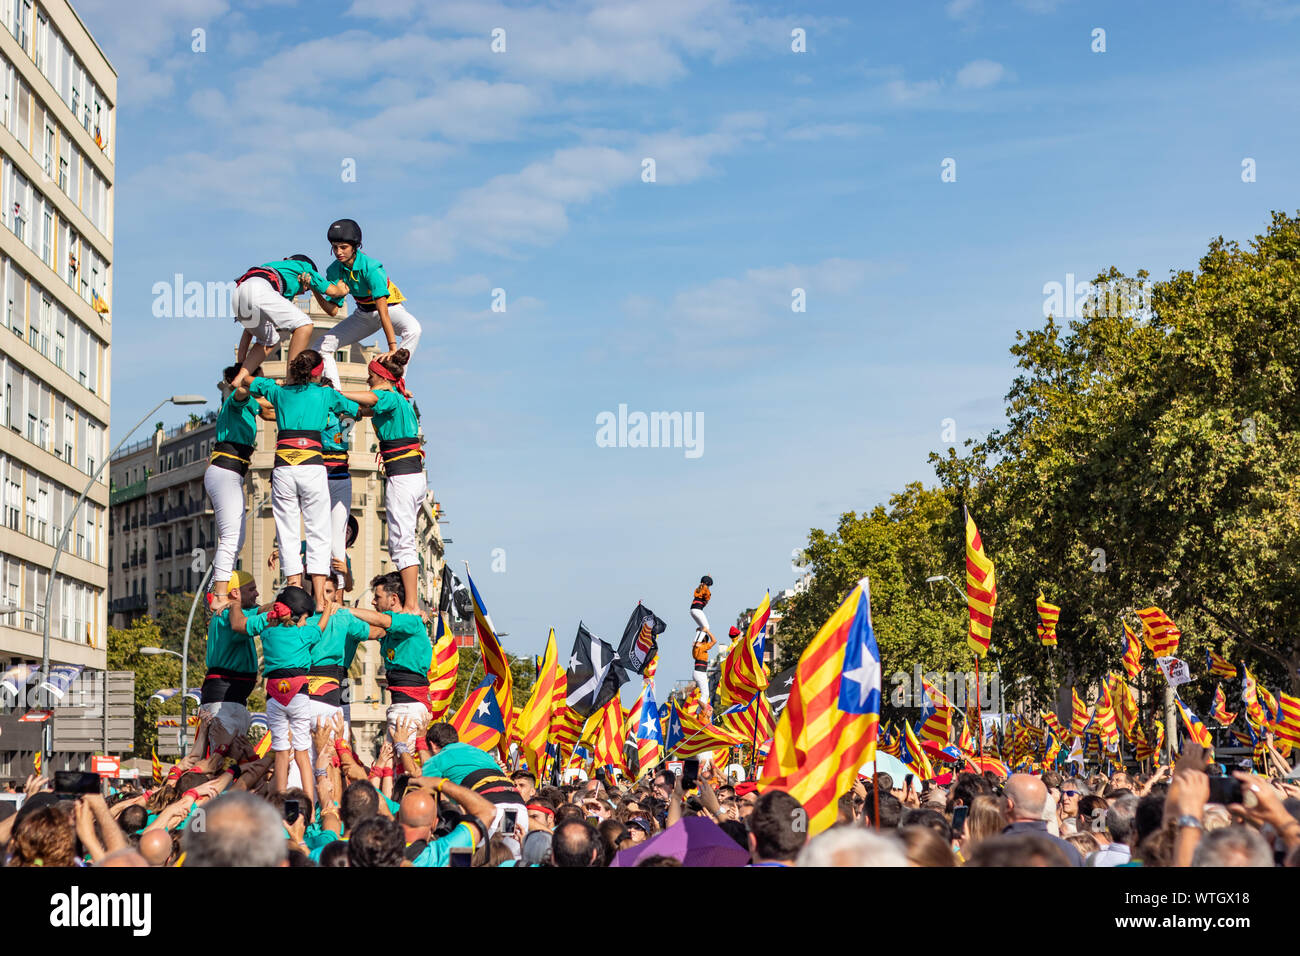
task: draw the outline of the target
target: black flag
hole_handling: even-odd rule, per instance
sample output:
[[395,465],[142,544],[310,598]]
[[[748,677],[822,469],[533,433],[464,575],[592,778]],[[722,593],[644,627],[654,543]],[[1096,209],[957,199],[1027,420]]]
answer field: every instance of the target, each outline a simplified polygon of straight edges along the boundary
[[794,682],[797,667],[792,667],[775,676],[770,682],[766,692],[772,712],[772,717],[774,721],[778,719],[788,703],[788,698]]
[[625,628],[619,648],[619,661],[629,670],[642,675],[654,659],[658,651],[657,638],[666,628],[666,624],[649,609],[639,603],[631,615]]
[[573,650],[567,669],[567,705],[583,717],[588,717],[605,706],[618,693],[620,686],[628,680],[628,675],[618,660],[618,654],[611,645],[595,636],[580,622]]

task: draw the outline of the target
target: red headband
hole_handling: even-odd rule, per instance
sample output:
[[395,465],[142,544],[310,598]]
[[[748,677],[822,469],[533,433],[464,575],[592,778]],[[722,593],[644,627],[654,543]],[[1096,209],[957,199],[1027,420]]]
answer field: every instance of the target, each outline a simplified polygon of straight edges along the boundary
[[405,384],[404,377],[400,378],[397,377],[376,359],[372,359],[368,365],[368,370],[382,378],[395,384],[397,388],[404,396],[409,397]]
[[292,617],[292,612],[290,608],[282,602],[278,601],[274,603],[270,613],[268,619],[273,620]]
[[312,369],[310,374],[314,377],[322,375],[324,371],[324,364],[323,359],[320,363]]
[[526,805],[526,810],[535,811],[551,817],[555,816],[555,811],[550,808],[543,805],[530,804]]

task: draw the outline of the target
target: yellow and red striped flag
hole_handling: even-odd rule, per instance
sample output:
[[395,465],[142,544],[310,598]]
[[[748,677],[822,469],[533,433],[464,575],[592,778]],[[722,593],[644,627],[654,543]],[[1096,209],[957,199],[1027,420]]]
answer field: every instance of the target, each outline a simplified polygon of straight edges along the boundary
[[1135,755],[1138,760],[1145,760],[1158,756],[1163,746],[1164,738],[1163,724],[1158,720],[1153,723],[1157,731],[1155,743],[1148,740],[1140,725],[1136,725],[1134,733]]
[[1044,722],[1049,729],[1055,734],[1058,739],[1065,739],[1066,733],[1059,719],[1055,713],[1048,711],[1040,712]]
[[467,581],[473,604],[476,629],[485,672],[493,677],[493,689],[501,719],[504,728],[499,740],[502,758],[506,756],[514,719],[513,676],[509,661],[498,639],[491,619],[469,572],[468,563],[466,562]]
[[764,597],[752,616],[744,635],[733,641],[722,664],[718,690],[721,708],[728,708],[736,704],[747,703],[755,694],[768,687],[769,677],[766,668],[758,656],[757,643],[764,635],[770,612],[770,592],[765,592]]
[[1121,731],[1126,738],[1131,738],[1139,716],[1139,711],[1137,697],[1132,687],[1116,673],[1113,683],[1113,695],[1117,703],[1116,711]]
[[438,628],[428,675],[429,681],[429,698],[432,723],[444,720],[456,688],[459,654],[455,636],[447,624],[445,611],[439,615]]
[[918,783],[932,778],[934,774],[929,758],[908,722],[903,720],[903,733],[900,759],[917,778]]
[[1237,715],[1234,713],[1229,713],[1226,708],[1226,696],[1221,684],[1217,685],[1214,700],[1214,708],[1212,712],[1213,718],[1222,726],[1227,726],[1233,723]]
[[1110,747],[1118,741],[1119,735],[1113,700],[1109,684],[1103,681],[1101,689],[1101,695],[1096,703],[1094,710],[1095,732],[1097,732],[1106,746]]
[[1284,749],[1282,745],[1290,746],[1300,746],[1300,698],[1278,691],[1278,719],[1273,723],[1272,728],[1280,750]]
[[669,757],[685,758],[713,752],[721,748],[745,745],[750,739],[708,722],[701,716],[688,714],[679,709],[677,713],[681,723],[682,737],[672,748]]
[[837,819],[838,797],[849,789],[860,767],[875,756],[881,701],[881,664],[871,621],[869,583],[865,577],[854,587],[800,655],[786,708],[781,713],[759,783],[760,791],[785,790],[802,803],[808,815],[808,832],[813,835],[830,827]]
[[1072,687],[1072,703],[1071,724],[1069,734],[1073,736],[1079,736],[1083,734],[1089,722],[1089,713],[1087,707],[1077,693],[1076,689]]
[[895,757],[900,757],[902,748],[901,740],[892,723],[887,730],[882,728],[878,745],[881,751]]
[[42,776],[43,758],[43,750],[37,749],[33,756],[33,766],[34,774],[38,777]]
[[958,742],[958,750],[964,755],[975,755],[976,751],[976,746],[970,730],[968,721],[963,720]]
[[718,725],[724,730],[742,737],[751,745],[755,740],[762,741],[773,735],[775,728],[771,707],[765,694],[761,690],[747,703],[734,705],[720,712],[717,717]]
[[1278,704],[1273,695],[1261,683],[1257,689],[1257,695],[1260,703],[1264,711],[1266,721],[1270,727],[1277,718]]
[[1194,712],[1186,707],[1177,693],[1174,693],[1174,700],[1189,737],[1196,743],[1204,747],[1209,748],[1213,746],[1212,738],[1208,730]]
[[698,716],[702,710],[701,691],[698,684],[692,683],[687,689],[681,711],[683,713],[692,716]]
[[1060,614],[1060,607],[1048,603],[1041,592],[1036,601],[1037,611],[1040,618],[1040,622],[1037,627],[1037,634],[1043,646],[1057,646],[1057,634],[1056,630]]
[[1123,664],[1127,677],[1131,680],[1136,679],[1142,670],[1141,657],[1141,645],[1133,631],[1127,623],[1123,623],[1124,639]]
[[996,591],[994,563],[986,554],[976,525],[964,506],[966,550],[966,587],[969,619],[968,644],[977,657],[983,658],[990,645],[993,619],[997,596]]
[[1143,624],[1145,642],[1155,658],[1176,656],[1181,635],[1181,631],[1168,616],[1158,607],[1153,606],[1136,611]]
[[1213,676],[1230,679],[1234,679],[1238,676],[1236,667],[1229,661],[1207,647],[1206,652],[1206,662],[1209,673]]
[[1265,727],[1267,723],[1266,717],[1259,701],[1258,684],[1254,676],[1249,669],[1243,665],[1244,673],[1242,689],[1242,699],[1248,721],[1258,727]]
[[164,778],[161,763],[156,752],[156,748],[151,748],[151,756],[152,774],[155,785],[162,785]]
[[265,757],[270,751],[272,740],[272,734],[268,731],[262,735],[254,749],[256,756],[259,758]]
[[521,751],[530,769],[541,779],[540,764],[544,758],[551,734],[551,726],[555,713],[555,687],[558,656],[555,634],[552,627],[549,633],[538,676],[527,701],[517,716],[514,729],[518,735]]
[[597,765],[612,766],[628,774],[624,753],[624,745],[626,738],[624,731],[624,717],[619,695],[615,694],[599,713],[593,755]]

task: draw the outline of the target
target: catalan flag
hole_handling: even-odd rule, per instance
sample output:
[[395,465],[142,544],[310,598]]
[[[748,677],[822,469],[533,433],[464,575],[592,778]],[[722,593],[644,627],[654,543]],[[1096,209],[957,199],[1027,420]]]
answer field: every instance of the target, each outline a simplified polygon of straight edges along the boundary
[[530,692],[529,698],[515,721],[515,731],[519,734],[520,749],[531,770],[541,779],[541,765],[551,734],[551,725],[555,712],[555,684],[558,667],[558,653],[554,630],[551,628],[540,665],[538,678]]
[[641,714],[649,683],[643,681],[642,688],[633,704],[630,708],[624,708],[624,716],[623,739],[628,740],[635,740],[637,724],[641,718]]
[[1082,735],[1089,724],[1089,710],[1072,686],[1072,708],[1070,734],[1074,736]]
[[1061,747],[1060,739],[1055,731],[1049,727],[1045,734],[1043,763],[1045,769],[1053,765]]
[[594,758],[598,764],[613,767],[628,774],[624,753],[624,717],[619,696],[615,694],[600,711],[595,743]]
[[881,729],[878,744],[879,749],[883,752],[895,757],[901,757],[901,742],[896,730],[892,729],[892,724],[890,730]]
[[986,654],[991,640],[991,630],[997,597],[996,592],[994,563],[986,555],[980,535],[968,512],[964,507],[966,548],[966,585],[969,619],[968,643],[974,653],[981,658]]
[[1155,658],[1172,657],[1177,653],[1181,632],[1170,618],[1157,607],[1153,606],[1136,611],[1143,624],[1145,642]]
[[1265,714],[1266,721],[1270,725],[1276,721],[1278,716],[1278,705],[1276,700],[1272,694],[1260,683],[1257,690],[1257,695]]
[[447,625],[446,612],[439,614],[436,634],[430,668],[428,673],[430,710],[433,722],[442,721],[450,707],[451,700],[455,692],[459,658],[459,654],[455,636]]
[[969,723],[965,720],[963,720],[957,746],[959,751],[964,755],[970,756],[975,754],[976,750],[976,744],[970,731]]
[[1273,730],[1278,743],[1290,746],[1300,746],[1300,698],[1279,691],[1278,698],[1278,717],[1273,726]]
[[1233,679],[1237,677],[1237,668],[1227,660],[1207,647],[1206,652],[1206,663],[1207,669],[1211,675],[1222,678]]
[[1119,720],[1120,728],[1125,737],[1131,739],[1139,717],[1139,709],[1136,694],[1130,685],[1116,673],[1113,684],[1113,695],[1117,703],[1116,713]]
[[1142,670],[1141,657],[1141,645],[1133,631],[1127,623],[1123,623],[1124,639],[1123,664],[1127,677],[1131,680],[1136,679]]
[[724,709],[736,704],[746,704],[755,694],[768,687],[769,677],[760,657],[758,644],[762,642],[770,612],[770,592],[767,592],[752,616],[743,637],[733,642],[723,662],[718,689],[720,704]]
[[498,712],[503,725],[500,740],[504,757],[514,719],[513,678],[510,664],[500,644],[490,617],[473,581],[466,562],[468,585],[473,604],[476,629],[485,672],[492,676]]
[[1214,745],[1211,736],[1199,718],[1182,702],[1180,697],[1175,692],[1174,700],[1184,724],[1185,729],[1193,741],[1203,747],[1210,748]]
[[1118,741],[1119,736],[1118,727],[1109,685],[1103,682],[1100,696],[1094,709],[1095,729],[1105,744],[1109,747]]
[[471,691],[452,717],[451,722],[457,731],[460,741],[490,753],[499,746],[506,733],[504,724],[494,691],[494,677],[489,674]]
[[33,758],[33,766],[34,774],[38,777],[42,776],[43,758],[43,752],[41,749],[37,749],[34,753]]
[[162,785],[164,778],[161,763],[156,752],[156,748],[151,748],[151,761],[153,781],[156,785]]
[[1049,711],[1041,712],[1042,718],[1045,724],[1055,735],[1058,739],[1062,739],[1066,736],[1066,732],[1061,724],[1059,719],[1055,713]]
[[1212,716],[1220,725],[1225,727],[1233,723],[1237,715],[1234,713],[1229,713],[1226,708],[1226,697],[1221,684],[1217,685],[1214,700],[1214,708],[1212,712]]
[[1040,622],[1037,627],[1037,634],[1043,646],[1057,646],[1057,634],[1056,630],[1060,614],[1060,607],[1048,603],[1040,591],[1036,604]]
[[566,758],[574,749],[578,745],[586,719],[566,705],[562,703],[556,707],[556,715],[552,724],[551,737],[552,742],[558,746],[561,759]]
[[848,790],[862,764],[874,758],[881,705],[881,662],[871,622],[869,584],[865,578],[857,584],[801,653],[788,703],[781,714],[759,784],[760,790],[784,789],[802,803],[808,815],[808,833],[820,833],[836,821],[839,796]]
[[1258,692],[1258,684],[1248,667],[1243,666],[1244,672],[1242,690],[1242,700],[1246,713],[1248,721],[1259,727],[1265,726],[1266,722],[1264,711],[1260,704]]
[[100,296],[98,292],[92,292],[92,307],[95,312],[101,314],[109,314],[110,308],[106,300]]
[[755,740],[764,740],[775,733],[775,725],[770,706],[764,693],[760,691],[746,703],[734,705],[720,712],[717,717],[718,725],[725,730],[740,736],[752,745]]
[[670,745],[667,751],[668,755],[685,758],[711,753],[721,748],[746,745],[750,739],[708,722],[699,715],[691,715],[682,710],[677,710],[676,715],[678,722],[677,735],[670,730]]

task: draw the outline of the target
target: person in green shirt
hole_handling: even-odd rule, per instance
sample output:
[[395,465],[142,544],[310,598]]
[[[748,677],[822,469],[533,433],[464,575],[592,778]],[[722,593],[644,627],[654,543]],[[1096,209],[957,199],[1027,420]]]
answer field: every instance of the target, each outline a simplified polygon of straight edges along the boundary
[[[230,624],[230,610],[226,609],[213,614],[209,623],[206,650],[206,673],[201,691],[200,712],[210,712],[214,717],[209,730],[209,744],[215,750],[229,745],[234,738],[246,735],[250,729],[251,716],[247,708],[248,697],[256,685],[258,672],[258,657],[253,638],[245,634],[236,634]],[[249,571],[232,571],[229,581],[228,601],[239,604],[243,610],[256,609],[259,595],[257,585]]]
[[[400,347],[415,353],[421,334],[420,322],[404,307],[405,298],[388,276],[382,264],[361,251],[362,233],[358,222],[343,218],[330,225],[326,235],[335,259],[327,268],[326,279],[335,285],[342,283],[349,288],[357,307],[352,313],[333,327],[315,336],[310,345],[326,354],[327,374],[337,381],[337,372],[333,365],[333,354],[345,346],[363,341],[382,328],[387,346],[380,358],[392,357]],[[312,291],[321,308],[332,316],[337,315],[344,296],[333,297]]]
[[330,411],[355,418],[359,415],[358,406],[331,387],[321,387],[323,364],[321,354],[308,348],[289,363],[286,384],[282,386],[267,378],[255,378],[248,387],[251,394],[266,398],[275,409],[278,429],[271,485],[272,507],[277,532],[278,552],[287,584],[302,585],[304,568],[299,550],[301,522],[307,541],[306,572],[311,578],[317,611],[325,610],[324,583],[331,570],[330,497],[321,441]]
[[413,720],[421,733],[432,717],[429,707],[429,672],[432,661],[432,645],[424,615],[402,612],[406,596],[402,578],[396,571],[374,577],[371,582],[373,611],[360,608],[351,609],[354,616],[383,632],[381,647],[388,687],[392,701],[386,713],[389,738],[397,742],[396,729],[399,721]]
[[343,394],[362,408],[362,413],[373,417],[385,474],[385,499],[388,529],[388,548],[391,560],[402,577],[406,597],[402,609],[405,614],[419,614],[418,594],[419,558],[416,543],[417,515],[427,493],[424,454],[417,415],[405,389],[404,374],[409,355],[406,349],[400,349],[391,357],[372,360],[368,367],[369,390]]
[[[326,605],[334,608],[319,637],[312,646],[310,676],[308,688],[313,726],[319,727],[322,722],[332,721],[336,715],[344,718],[346,728],[348,715],[343,706],[343,686],[352,657],[362,641],[383,638],[384,631],[361,620],[342,604],[342,592],[337,589],[332,577],[327,577],[325,584]],[[314,766],[317,757],[314,735],[311,757]],[[308,624],[319,624],[321,614],[309,619]]]
[[244,327],[237,353],[237,362],[242,367],[234,384],[245,384],[253,378],[252,372],[281,340],[280,332],[287,332],[290,336],[287,360],[291,362],[310,344],[313,328],[312,320],[293,301],[295,297],[308,290],[333,297],[345,296],[349,291],[345,282],[329,283],[319,272],[309,256],[298,254],[282,260],[267,262],[249,269],[237,280],[232,302],[235,320]]
[[[213,610],[220,610],[227,602],[226,594],[237,554],[245,538],[245,503],[244,484],[257,434],[257,420],[263,409],[262,400],[251,395],[246,387],[232,387],[223,402],[216,421],[215,444],[204,477],[204,487],[212,503],[218,540],[213,559]],[[231,365],[223,371],[223,382],[232,383],[240,371],[240,365]]]

